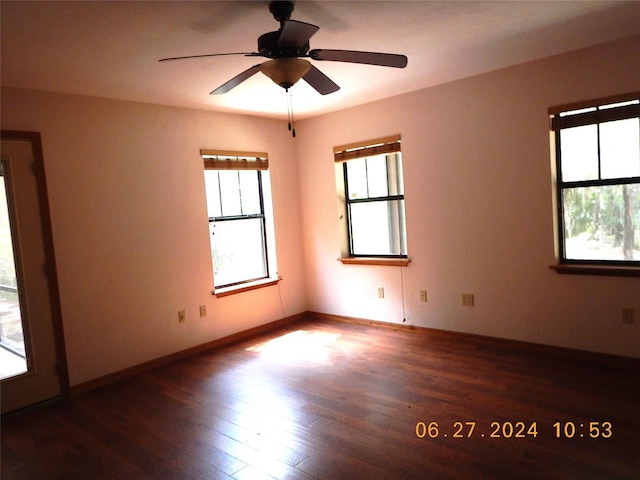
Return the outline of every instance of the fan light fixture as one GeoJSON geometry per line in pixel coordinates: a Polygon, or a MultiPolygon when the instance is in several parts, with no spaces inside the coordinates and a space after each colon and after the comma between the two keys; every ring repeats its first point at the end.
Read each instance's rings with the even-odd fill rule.
{"type": "Polygon", "coordinates": [[[290,88],[296,83],[311,69],[311,63],[305,60],[293,57],[284,57],[270,60],[259,65],[259,70],[268,77],[276,84],[285,89],[287,96],[288,118],[289,116],[288,128],[292,133],[293,137],[296,136],[293,117],[293,109],[290,88]]]}
{"type": "Polygon", "coordinates": [[[297,58],[288,58],[279,58],[270,60],[265,62],[260,65],[260,71],[271,79],[276,84],[287,90],[301,79],[311,68],[311,64],[305,60],[297,58]]]}

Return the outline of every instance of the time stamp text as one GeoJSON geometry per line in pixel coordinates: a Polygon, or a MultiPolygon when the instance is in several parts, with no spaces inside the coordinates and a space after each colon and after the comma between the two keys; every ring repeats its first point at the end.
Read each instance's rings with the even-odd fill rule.
{"type": "Polygon", "coordinates": [[[556,422],[551,425],[538,426],[538,422],[506,421],[498,421],[482,424],[472,421],[457,421],[450,423],[443,423],[435,421],[426,422],[418,421],[415,427],[415,433],[418,438],[423,439],[452,438],[456,439],[469,438],[537,438],[539,434],[545,437],[569,439],[589,438],[594,439],[610,439],[613,435],[613,427],[610,421],[598,421],[578,422],[570,421],[556,422]]]}

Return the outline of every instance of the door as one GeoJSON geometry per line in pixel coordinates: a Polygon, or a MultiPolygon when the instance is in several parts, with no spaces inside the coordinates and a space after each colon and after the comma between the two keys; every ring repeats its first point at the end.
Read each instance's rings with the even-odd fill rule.
{"type": "Polygon", "coordinates": [[[60,316],[59,301],[40,138],[38,133],[2,131],[1,156],[0,203],[0,357],[2,372],[0,403],[2,414],[57,397],[68,391],[68,383],[60,316]]]}

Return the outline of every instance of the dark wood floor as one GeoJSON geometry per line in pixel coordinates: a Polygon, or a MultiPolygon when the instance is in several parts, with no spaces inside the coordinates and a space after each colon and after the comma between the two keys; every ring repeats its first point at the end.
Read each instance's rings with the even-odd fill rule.
{"type": "Polygon", "coordinates": [[[56,404],[2,419],[2,479],[174,479],[398,479],[640,479],[640,394],[638,362],[630,361],[627,368],[589,357],[515,343],[421,331],[405,331],[309,318],[288,328],[190,358],[84,394],[68,402],[56,404]],[[574,438],[556,438],[556,421],[563,436],[565,431],[574,438]],[[463,438],[453,438],[458,429],[463,438]]]}

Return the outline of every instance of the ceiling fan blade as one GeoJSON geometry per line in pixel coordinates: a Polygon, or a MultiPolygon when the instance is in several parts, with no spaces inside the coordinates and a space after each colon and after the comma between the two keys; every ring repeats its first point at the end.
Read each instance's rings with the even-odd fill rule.
{"type": "Polygon", "coordinates": [[[282,24],[279,37],[278,38],[278,46],[298,50],[307,46],[309,39],[319,30],[318,26],[294,20],[285,20],[282,24]]]}
{"type": "Polygon", "coordinates": [[[175,57],[171,57],[160,59],[159,62],[169,61],[174,60],[180,60],[187,59],[208,57],[223,56],[235,55],[254,56],[261,56],[260,54],[253,52],[235,52],[233,53],[220,53],[208,54],[185,56],[175,57]]]}
{"type": "Polygon", "coordinates": [[[321,94],[324,95],[332,93],[340,89],[341,88],[315,66],[311,65],[309,71],[302,77],[304,80],[321,94]]]}
{"type": "Polygon", "coordinates": [[[370,52],[344,50],[322,49],[315,49],[308,52],[308,56],[315,60],[322,60],[346,62],[401,68],[407,67],[407,57],[404,55],[370,52]]]}
{"type": "Polygon", "coordinates": [[[212,95],[216,95],[223,94],[229,91],[237,86],[255,74],[260,71],[261,64],[257,64],[244,71],[231,79],[211,92],[209,93],[212,95]]]}

